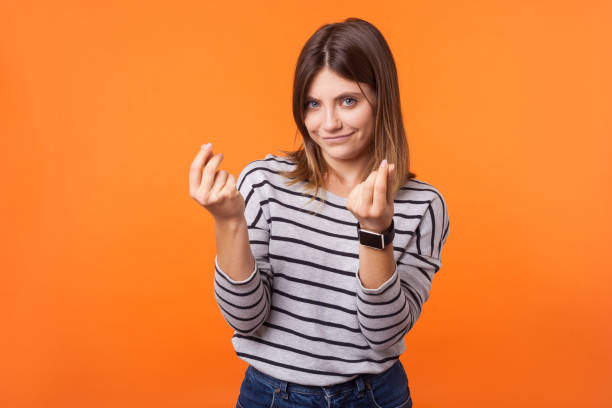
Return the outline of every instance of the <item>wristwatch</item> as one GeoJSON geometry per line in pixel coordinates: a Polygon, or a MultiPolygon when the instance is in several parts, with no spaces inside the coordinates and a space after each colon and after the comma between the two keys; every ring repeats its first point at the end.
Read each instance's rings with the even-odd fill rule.
{"type": "Polygon", "coordinates": [[[391,225],[385,230],[380,233],[369,231],[361,228],[359,222],[357,224],[358,235],[360,244],[366,246],[376,249],[381,250],[387,246],[392,243],[395,233],[393,219],[391,225]]]}

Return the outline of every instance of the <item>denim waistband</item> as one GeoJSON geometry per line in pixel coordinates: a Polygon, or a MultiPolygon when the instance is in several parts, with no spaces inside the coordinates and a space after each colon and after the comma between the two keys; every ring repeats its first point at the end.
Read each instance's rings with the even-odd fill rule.
{"type": "Polygon", "coordinates": [[[404,369],[398,358],[393,365],[383,372],[376,374],[362,374],[351,380],[341,383],[328,386],[315,386],[305,385],[284,381],[264,373],[249,365],[247,370],[258,379],[285,393],[290,392],[315,395],[331,395],[340,394],[357,388],[360,393],[366,388],[370,388],[370,384],[375,384],[381,381],[385,381],[385,377],[393,374],[393,370],[404,369]]]}

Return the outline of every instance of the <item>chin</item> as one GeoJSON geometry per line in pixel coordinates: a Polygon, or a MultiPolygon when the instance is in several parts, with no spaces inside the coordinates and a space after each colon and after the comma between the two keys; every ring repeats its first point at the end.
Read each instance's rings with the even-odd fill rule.
{"type": "Polygon", "coordinates": [[[357,151],[353,149],[342,149],[322,149],[326,156],[332,159],[339,160],[349,160],[357,158],[364,151],[357,151]]]}

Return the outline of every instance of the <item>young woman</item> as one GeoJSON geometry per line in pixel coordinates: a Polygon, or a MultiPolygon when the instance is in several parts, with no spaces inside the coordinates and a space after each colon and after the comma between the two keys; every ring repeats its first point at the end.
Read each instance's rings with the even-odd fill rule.
{"type": "Polygon", "coordinates": [[[401,113],[397,73],[391,52],[381,33],[371,23],[353,18],[320,27],[305,44],[296,64],[292,111],[303,142],[299,149],[282,157],[270,154],[247,165],[237,178],[218,168],[223,154],[214,154],[210,143],[202,146],[190,169],[190,194],[214,216],[217,248],[214,276],[214,292],[222,315],[235,331],[232,340],[237,356],[248,363],[236,407],[412,407],[412,401],[407,377],[399,358],[405,349],[404,336],[414,326],[429,295],[434,275],[441,266],[441,249],[448,236],[449,224],[445,201],[438,190],[409,171],[409,154],[401,113]]]}

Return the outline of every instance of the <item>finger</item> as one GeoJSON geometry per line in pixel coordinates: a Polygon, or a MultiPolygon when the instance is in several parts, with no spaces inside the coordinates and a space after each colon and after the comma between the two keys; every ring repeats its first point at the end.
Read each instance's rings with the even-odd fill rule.
{"type": "Polygon", "coordinates": [[[228,174],[228,176],[227,180],[225,184],[222,188],[221,193],[231,198],[240,196],[241,194],[239,190],[237,188],[237,181],[235,177],[231,174],[228,174]]]}
{"type": "Polygon", "coordinates": [[[228,174],[228,176],[225,184],[222,189],[222,192],[232,193],[235,189],[237,192],[236,185],[236,181],[235,177],[231,174],[228,174]]]}
{"type": "Polygon", "coordinates": [[[220,191],[224,186],[226,182],[228,177],[228,173],[224,170],[221,170],[217,171],[215,176],[213,185],[211,189],[211,194],[214,194],[220,192],[220,191]]]}
{"type": "Polygon", "coordinates": [[[209,192],[212,186],[217,168],[224,156],[220,153],[215,155],[209,160],[204,169],[202,177],[202,181],[200,187],[204,191],[209,192]]]}
{"type": "Polygon", "coordinates": [[[387,203],[389,203],[393,201],[393,187],[392,189],[393,183],[395,167],[395,166],[392,162],[392,164],[389,164],[388,168],[387,189],[387,203]]]}
{"type": "Polygon", "coordinates": [[[387,190],[388,168],[387,160],[386,159],[382,161],[377,174],[374,185],[373,198],[373,211],[379,211],[385,208],[387,204],[387,190]]]}
{"type": "Polygon", "coordinates": [[[363,183],[360,200],[362,205],[369,209],[372,204],[373,196],[373,189],[375,180],[377,175],[377,171],[375,169],[368,177],[363,183]]]}
{"type": "Polygon", "coordinates": [[[211,154],[212,149],[210,143],[202,145],[201,149],[196,156],[192,162],[190,167],[189,178],[189,182],[190,192],[193,194],[200,187],[202,175],[202,169],[203,165],[207,162],[211,154]]]}

